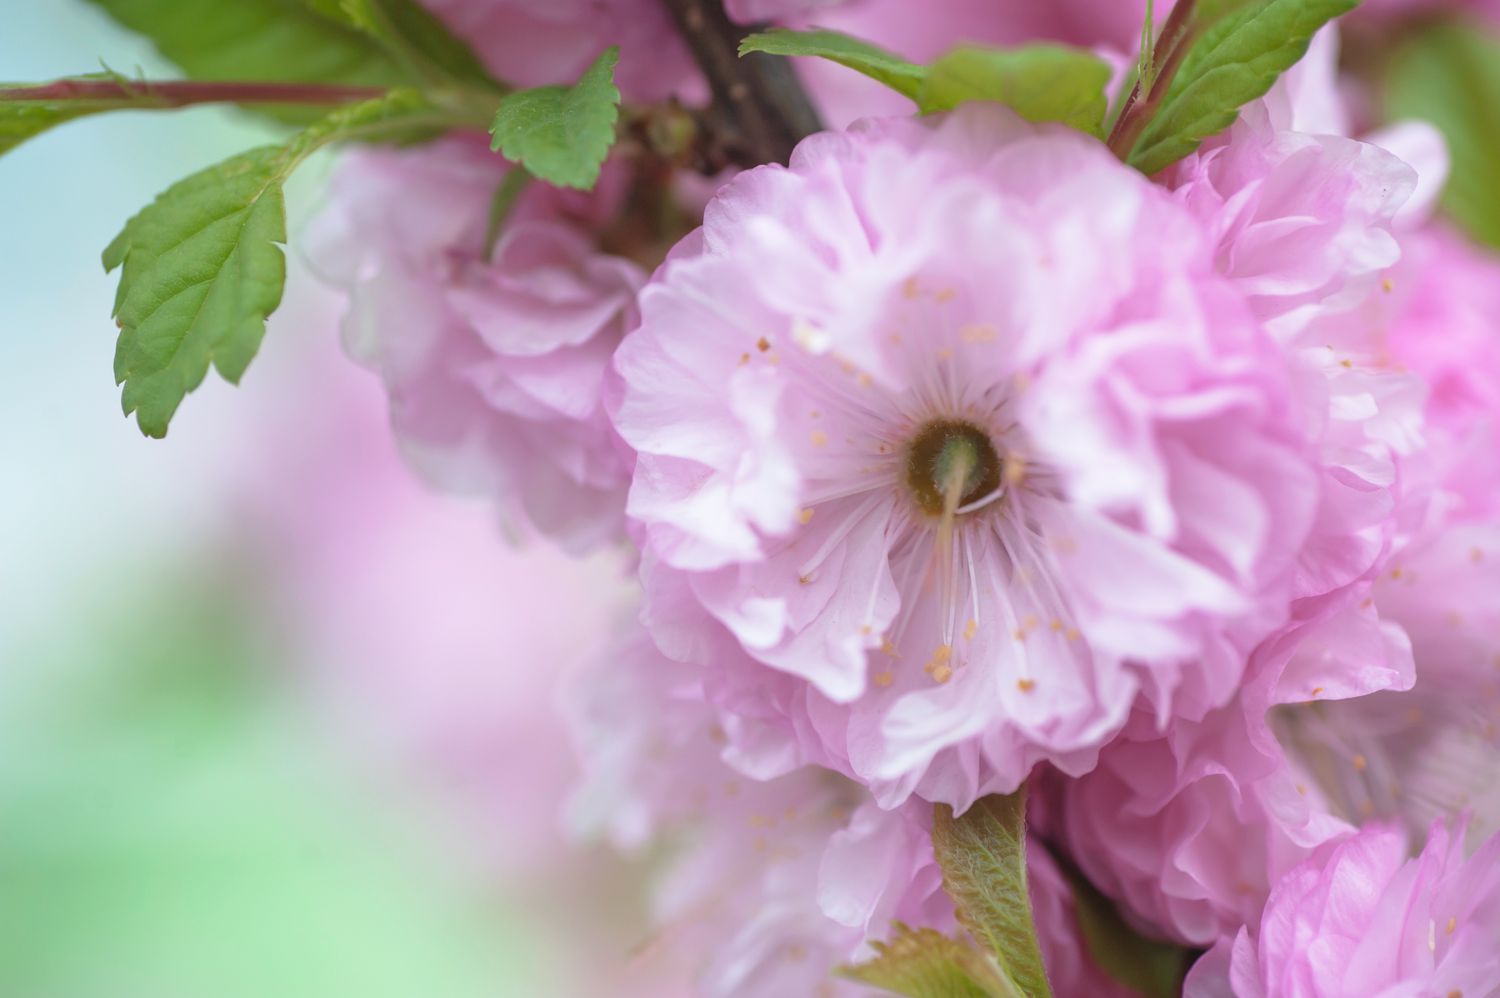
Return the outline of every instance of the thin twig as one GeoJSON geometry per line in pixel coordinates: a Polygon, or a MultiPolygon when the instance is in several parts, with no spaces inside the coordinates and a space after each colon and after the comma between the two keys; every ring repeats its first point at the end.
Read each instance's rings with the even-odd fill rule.
{"type": "Polygon", "coordinates": [[[750,32],[729,20],[719,0],[662,0],[708,81],[717,113],[713,122],[716,142],[727,161],[742,166],[787,161],[795,144],[802,138],[822,128],[821,122],[786,59],[758,53],[739,58],[738,44],[750,32]]]}
{"type": "Polygon", "coordinates": [[[210,103],[273,104],[337,104],[373,99],[384,95],[387,91],[381,88],[295,83],[197,81],[127,81],[107,79],[65,79],[37,86],[0,88],[0,101],[47,103],[78,102],[118,102],[160,107],[180,107],[210,103]]]}

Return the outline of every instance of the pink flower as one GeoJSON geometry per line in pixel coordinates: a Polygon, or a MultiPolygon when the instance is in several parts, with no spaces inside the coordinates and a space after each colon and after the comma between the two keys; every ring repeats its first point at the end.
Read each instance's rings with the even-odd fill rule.
{"type": "Polygon", "coordinates": [[[1387,692],[1335,702],[1283,707],[1274,717],[1282,741],[1310,773],[1318,777],[1338,812],[1353,820],[1378,816],[1402,822],[1415,838],[1431,821],[1472,810],[1471,833],[1484,836],[1500,827],[1500,596],[1500,528],[1493,523],[1455,526],[1404,547],[1371,592],[1375,612],[1410,636],[1416,667],[1415,685],[1405,692],[1387,692]]]}
{"type": "Polygon", "coordinates": [[[482,252],[489,200],[508,166],[477,144],[453,140],[410,151],[363,151],[351,156],[333,184],[330,203],[313,234],[314,258],[328,279],[351,298],[344,331],[350,353],[380,374],[390,395],[392,421],[402,448],[415,466],[441,487],[492,496],[509,520],[545,533],[575,551],[618,538],[630,460],[610,428],[601,403],[612,353],[634,311],[634,294],[644,278],[637,264],[600,252],[594,234],[618,201],[617,185],[607,180],[594,196],[573,195],[535,184],[525,192],[490,259],[482,252]]]}
{"type": "Polygon", "coordinates": [[[744,654],[716,664],[744,674],[728,713],[748,711],[754,672],[773,670],[802,693],[765,689],[805,758],[842,766],[891,806],[913,792],[963,808],[981,793],[1014,789],[1038,759],[1084,772],[1142,689],[1161,714],[1201,713],[1231,697],[1250,647],[1285,615],[1295,561],[1318,497],[1314,470],[1278,354],[1227,282],[1213,274],[1203,230],[1170,198],[1081,134],[1024,124],[1002,108],[972,105],[936,122],[884,121],[804,141],[789,168],[763,167],[733,180],[709,206],[703,230],[682,244],[641,297],[642,322],[616,355],[624,389],[613,413],[622,436],[640,452],[629,505],[654,569],[646,579],[661,642],[701,652],[715,627],[726,629],[744,654]]]}
{"type": "Polygon", "coordinates": [[[739,22],[748,24],[756,22],[788,20],[811,14],[819,14],[828,8],[840,6],[848,0],[725,0],[724,6],[730,17],[739,22]]]}
{"type": "Polygon", "coordinates": [[[1390,223],[1415,188],[1416,174],[1409,166],[1379,147],[1339,136],[1291,130],[1291,121],[1277,127],[1264,104],[1252,104],[1224,138],[1179,164],[1170,183],[1181,199],[1214,230],[1218,269],[1237,283],[1262,321],[1283,340],[1292,341],[1314,320],[1359,303],[1376,289],[1383,271],[1395,264],[1401,253],[1390,223]]]}
{"type": "MultiPolygon", "coordinates": [[[[1310,423],[1319,426],[1322,483],[1317,523],[1299,561],[1298,598],[1331,593],[1369,578],[1390,550],[1405,504],[1411,500],[1409,458],[1420,448],[1423,385],[1393,363],[1383,340],[1384,296],[1402,251],[1394,230],[1399,212],[1409,205],[1421,179],[1411,167],[1382,147],[1341,136],[1349,117],[1336,85],[1337,38],[1330,29],[1318,34],[1307,57],[1262,101],[1245,108],[1237,125],[1168,172],[1166,179],[1180,200],[1214,233],[1216,267],[1244,294],[1257,318],[1287,347],[1295,365],[1297,394],[1310,423]]],[[[1394,144],[1426,152],[1431,131],[1412,128],[1386,137],[1394,144]]],[[[1430,166],[1440,174],[1446,167],[1439,150],[1430,166]]],[[[1421,190],[1424,200],[1437,190],[1430,183],[1421,190]]]]}
{"type": "MultiPolygon", "coordinates": [[[[727,998],[866,993],[830,979],[833,967],[873,956],[869,942],[889,938],[894,921],[953,934],[958,928],[931,846],[931,807],[915,801],[894,810],[881,809],[858,786],[828,771],[809,767],[765,782],[745,779],[721,760],[726,738],[697,685],[703,670],[664,658],[643,633],[629,633],[573,684],[568,698],[577,743],[587,774],[570,807],[571,824],[581,835],[604,834],[623,850],[640,851],[681,840],[691,844],[675,854],[656,887],[654,909],[663,949],[688,951],[701,959],[697,994],[727,998]]],[[[1056,994],[1128,998],[1131,992],[1112,981],[1092,962],[1081,939],[1071,888],[1044,845],[1034,841],[1027,850],[1029,883],[1040,945],[1056,994]]]]}
{"type": "MultiPolygon", "coordinates": [[[[1285,707],[1273,716],[1283,741],[1321,781],[1340,813],[1354,820],[1376,816],[1402,822],[1415,837],[1434,819],[1472,809],[1471,834],[1486,835],[1500,823],[1500,742],[1496,719],[1500,717],[1500,566],[1496,490],[1500,483],[1500,371],[1494,347],[1500,332],[1488,301],[1496,298],[1497,267],[1491,259],[1442,230],[1428,229],[1402,233],[1406,256],[1393,274],[1380,323],[1393,364],[1408,366],[1431,387],[1425,410],[1426,447],[1417,477],[1425,499],[1404,522],[1402,543],[1383,565],[1365,600],[1370,612],[1408,636],[1416,662],[1414,688],[1303,708],[1285,707]]],[[[1345,640],[1343,655],[1351,667],[1370,661],[1367,651],[1345,640]]],[[[1303,700],[1308,689],[1323,687],[1329,679],[1302,679],[1303,700]]]]}
{"type": "Polygon", "coordinates": [[[886,937],[893,921],[948,930],[954,918],[932,854],[929,810],[921,806],[886,812],[874,806],[856,784],[822,769],[806,768],[767,782],[748,780],[719,759],[726,739],[699,687],[702,670],[665,659],[642,633],[632,633],[575,684],[569,701],[575,716],[574,729],[587,774],[570,808],[573,827],[583,835],[605,833],[620,847],[632,850],[674,841],[681,843],[654,890],[653,912],[660,947],[692,954],[698,964],[698,994],[715,998],[781,998],[788,995],[852,994],[858,989],[833,983],[834,967],[869,955],[867,940],[886,937]]]}
{"type": "Polygon", "coordinates": [[[609,45],[621,47],[615,79],[625,98],[635,101],[655,101],[674,95],[694,101],[706,98],[706,88],[664,5],[658,0],[421,0],[475,50],[495,76],[512,86],[523,87],[573,83],[609,45]]]}
{"type": "Polygon", "coordinates": [[[1274,889],[1256,928],[1242,929],[1230,948],[1227,940],[1192,970],[1185,993],[1191,998],[1225,994],[1228,985],[1236,998],[1399,998],[1423,996],[1491,996],[1500,990],[1500,838],[1496,836],[1466,860],[1461,826],[1453,833],[1443,822],[1435,822],[1420,856],[1407,860],[1405,837],[1399,829],[1373,824],[1346,841],[1330,845],[1283,877],[1274,889]]]}
{"type": "Polygon", "coordinates": [[[1148,933],[1203,946],[1230,935],[1257,916],[1276,877],[1310,855],[1313,848],[1353,831],[1333,802],[1324,796],[1320,770],[1294,745],[1278,741],[1282,718],[1350,707],[1381,691],[1410,689],[1415,678],[1410,643],[1401,627],[1381,617],[1365,583],[1329,595],[1298,600],[1292,621],[1253,652],[1237,701],[1197,722],[1176,720],[1162,733],[1137,716],[1123,736],[1102,750],[1098,768],[1079,778],[1051,783],[1051,797],[1062,804],[1064,842],[1086,874],[1148,933]]]}
{"type": "Polygon", "coordinates": [[[1121,904],[1122,910],[1148,934],[1196,945],[1209,945],[1256,917],[1275,878],[1306,857],[1314,846],[1347,833],[1350,827],[1326,814],[1306,777],[1301,782],[1265,728],[1238,703],[1196,722],[1177,720],[1163,735],[1143,717],[1101,753],[1098,769],[1075,780],[1058,781],[1055,791],[1062,806],[1061,826],[1069,852],[1094,884],[1121,904]]]}
{"type": "Polygon", "coordinates": [[[1471,520],[1500,517],[1500,367],[1500,260],[1451,232],[1434,226],[1403,235],[1403,263],[1392,273],[1386,345],[1393,360],[1421,377],[1430,392],[1425,409],[1426,439],[1432,473],[1438,476],[1442,515],[1451,519],[1471,520]]]}

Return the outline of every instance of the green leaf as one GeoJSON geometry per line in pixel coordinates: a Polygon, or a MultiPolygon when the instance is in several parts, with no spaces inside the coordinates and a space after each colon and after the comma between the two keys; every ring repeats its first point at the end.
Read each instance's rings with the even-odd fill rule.
{"type": "Polygon", "coordinates": [[[924,68],[863,40],[830,30],[797,31],[786,29],[774,29],[746,37],[739,46],[740,57],[755,52],[784,56],[812,56],[824,58],[861,73],[916,101],[925,73],[924,68]]]}
{"type": "Polygon", "coordinates": [[[1428,120],[1444,134],[1451,156],[1451,172],[1443,197],[1443,208],[1477,240],[1500,249],[1500,86],[1500,39],[1478,26],[1461,22],[1438,23],[1414,36],[1394,54],[1385,87],[1389,118],[1412,118],[1428,120]]]}
{"type": "MultiPolygon", "coordinates": [[[[1357,6],[1360,0],[1220,0],[1210,13],[1228,12],[1201,32],[1176,73],[1165,96],[1128,155],[1130,164],[1151,175],[1193,152],[1204,138],[1222,131],[1234,122],[1241,107],[1267,93],[1278,77],[1303,57],[1314,34],[1327,23],[1357,6]]],[[[1206,22],[1209,16],[1200,12],[1200,20],[1206,22]]]]}
{"type": "MultiPolygon", "coordinates": [[[[328,83],[359,86],[396,87],[410,82],[408,75],[371,37],[309,8],[303,0],[88,0],[126,27],[150,38],[161,53],[193,79],[328,83]]],[[[302,124],[319,119],[327,110],[282,107],[276,110],[278,117],[302,124]]]]}
{"type": "Polygon", "coordinates": [[[930,928],[914,929],[898,922],[894,924],[894,935],[890,943],[872,943],[877,955],[865,963],[841,968],[838,972],[841,977],[912,998],[1019,998],[1019,994],[989,958],[965,941],[948,937],[930,928]]]}
{"type": "Polygon", "coordinates": [[[1142,936],[1125,922],[1115,904],[1104,895],[1071,864],[1059,857],[1057,864],[1073,888],[1074,910],[1088,954],[1093,963],[1115,980],[1146,998],[1178,998],[1184,976],[1192,959],[1191,953],[1183,947],[1142,936]]]}
{"type": "Polygon", "coordinates": [[[1059,45],[1041,44],[1006,50],[964,45],[935,60],[928,69],[917,100],[923,112],[946,110],[971,100],[993,101],[1006,104],[1029,121],[1056,121],[1095,135],[1100,134],[1107,109],[1106,89],[1112,73],[1107,63],[1087,52],[1059,45]]]}
{"type": "Polygon", "coordinates": [[[936,805],[934,813],[933,842],[935,855],[942,870],[945,889],[954,902],[960,923],[988,949],[1019,993],[1028,998],[1052,998],[1037,940],[1027,885],[1026,865],[1025,786],[1013,795],[984,797],[958,818],[947,805],[936,805]]]}
{"type": "Polygon", "coordinates": [[[434,82],[447,81],[477,85],[488,89],[505,90],[491,76],[483,63],[467,44],[455,35],[435,16],[414,0],[302,0],[307,4],[327,15],[337,16],[346,23],[363,31],[378,41],[416,77],[434,82]]]}
{"type": "Polygon", "coordinates": [[[342,109],[284,144],[254,149],[178,182],[130,221],[103,254],[106,270],[123,269],[114,311],[120,331],[115,360],[116,381],[122,384],[124,413],[135,412],[142,431],[153,437],[164,436],[171,418],[184,396],[200,384],[211,364],[231,383],[238,381],[259,347],[266,319],[280,304],[285,276],[284,245],[286,229],[282,186],[295,168],[316,150],[333,141],[402,139],[442,126],[442,118],[415,91],[396,91],[385,98],[342,109]]]}
{"type": "Polygon", "coordinates": [[[524,166],[531,174],[556,186],[591,189],[615,140],[620,94],[613,81],[613,71],[618,59],[618,48],[612,47],[604,52],[573,87],[549,86],[514,92],[503,99],[492,126],[492,148],[508,159],[524,166]]]}

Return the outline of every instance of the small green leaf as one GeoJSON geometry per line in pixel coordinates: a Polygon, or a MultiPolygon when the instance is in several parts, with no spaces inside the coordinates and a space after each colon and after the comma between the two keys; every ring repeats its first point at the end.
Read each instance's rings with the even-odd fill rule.
{"type": "MultiPolygon", "coordinates": [[[[1278,77],[1303,57],[1315,33],[1329,21],[1353,9],[1360,0],[1219,0],[1209,13],[1223,15],[1200,33],[1172,80],[1169,89],[1127,156],[1130,164],[1152,175],[1193,152],[1203,139],[1233,124],[1241,107],[1267,93],[1278,77]]],[[[1208,14],[1200,12],[1200,21],[1208,22],[1208,14]]]]}
{"type": "Polygon", "coordinates": [[[550,86],[518,91],[504,98],[492,125],[492,148],[508,159],[525,167],[531,174],[556,186],[592,189],[616,136],[615,128],[619,111],[620,94],[613,81],[613,71],[618,59],[618,48],[612,46],[597,59],[574,87],[550,86]]]}
{"type": "MultiPolygon", "coordinates": [[[[411,82],[407,74],[373,39],[344,23],[339,23],[295,0],[88,0],[126,28],[149,37],[163,56],[181,68],[188,77],[199,80],[329,83],[356,86],[395,87],[411,82]]],[[[276,117],[302,125],[323,117],[327,109],[300,107],[277,107],[276,117]]]]}
{"type": "Polygon", "coordinates": [[[171,418],[184,396],[199,385],[211,364],[230,382],[237,382],[259,347],[266,319],[280,304],[286,270],[281,247],[286,238],[282,185],[294,169],[317,149],[337,140],[400,140],[441,127],[444,120],[415,91],[396,91],[385,98],[342,109],[283,145],[254,149],[178,182],[128,223],[103,254],[106,270],[123,269],[114,312],[121,330],[115,357],[115,377],[124,387],[122,402],[125,413],[135,412],[143,433],[164,437],[171,418]]]}
{"type": "Polygon", "coordinates": [[[491,76],[483,63],[467,44],[455,35],[435,16],[415,0],[304,0],[308,5],[326,14],[339,14],[344,22],[360,29],[378,41],[416,77],[434,82],[453,82],[477,85],[488,89],[505,90],[491,76]]]}
{"type": "Polygon", "coordinates": [[[1147,998],[1179,998],[1184,977],[1192,958],[1190,951],[1180,946],[1142,936],[1125,922],[1115,904],[1104,895],[1073,866],[1059,858],[1057,864],[1072,887],[1075,913],[1089,957],[1096,966],[1118,982],[1147,998]]]}
{"type": "Polygon", "coordinates": [[[877,955],[865,963],[842,968],[837,972],[844,978],[912,998],[1020,998],[1019,994],[990,959],[966,941],[948,937],[930,928],[914,929],[898,922],[894,924],[894,936],[889,943],[872,943],[877,955]]]}
{"type": "Polygon", "coordinates": [[[1095,135],[1100,134],[1107,109],[1106,89],[1112,73],[1108,65],[1090,53],[1060,45],[1042,44],[1007,50],[962,45],[937,60],[929,67],[917,100],[923,112],[947,110],[969,100],[993,101],[1006,104],[1029,121],[1056,121],[1095,135]]]}
{"type": "Polygon", "coordinates": [[[786,29],[774,29],[746,37],[738,47],[741,56],[754,52],[783,56],[814,56],[824,58],[861,73],[916,101],[925,72],[923,68],[861,39],[830,30],[797,31],[786,29]]]}
{"type": "Polygon", "coordinates": [[[1037,939],[1027,884],[1026,863],[1025,786],[1013,795],[984,797],[958,818],[947,805],[936,805],[934,813],[933,842],[945,889],[954,902],[960,923],[990,951],[1006,976],[1026,998],[1052,998],[1037,939]]]}
{"type": "Polygon", "coordinates": [[[1436,23],[1401,46],[1392,60],[1385,88],[1388,117],[1428,120],[1444,134],[1451,158],[1451,172],[1442,201],[1447,213],[1478,241],[1500,249],[1500,96],[1500,40],[1477,25],[1460,22],[1436,23]]]}

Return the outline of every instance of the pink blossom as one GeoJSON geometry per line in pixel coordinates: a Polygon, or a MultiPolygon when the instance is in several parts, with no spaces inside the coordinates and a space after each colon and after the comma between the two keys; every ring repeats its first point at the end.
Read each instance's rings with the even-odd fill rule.
{"type": "Polygon", "coordinates": [[[1307,856],[1314,846],[1350,831],[1347,825],[1326,815],[1308,779],[1300,781],[1273,740],[1263,735],[1253,717],[1236,703],[1197,722],[1178,720],[1163,735],[1143,718],[1101,753],[1098,769],[1075,780],[1059,781],[1063,831],[1070,853],[1089,878],[1150,936],[1165,936],[1187,944],[1208,945],[1257,916],[1274,879],[1307,856]]]}
{"type": "MultiPolygon", "coordinates": [[[[1309,421],[1319,426],[1322,483],[1317,523],[1299,561],[1298,598],[1331,593],[1370,578],[1390,550],[1406,505],[1413,501],[1410,458],[1420,447],[1424,388],[1419,379],[1394,364],[1383,340],[1386,290],[1402,249],[1394,227],[1422,180],[1411,167],[1381,146],[1344,137],[1350,119],[1336,85],[1337,38],[1331,29],[1318,34],[1307,57],[1262,101],[1245,108],[1237,125],[1168,172],[1166,179],[1180,200],[1214,232],[1216,267],[1245,295],[1254,313],[1288,349],[1296,368],[1297,395],[1309,421]]],[[[1429,153],[1431,131],[1413,128],[1386,137],[1394,146],[1423,152],[1424,165],[1441,174],[1446,168],[1441,152],[1429,153]]],[[[1435,193],[1436,184],[1420,187],[1423,202],[1435,193]]]]}
{"type": "Polygon", "coordinates": [[[1327,846],[1279,880],[1258,922],[1219,946],[1192,971],[1185,992],[1190,998],[1224,995],[1228,986],[1236,998],[1400,998],[1424,996],[1491,996],[1500,991],[1500,836],[1466,859],[1462,826],[1452,832],[1444,822],[1435,822],[1421,854],[1408,860],[1404,833],[1394,828],[1373,824],[1348,840],[1327,846]]]}
{"type": "Polygon", "coordinates": [[[1123,735],[1102,751],[1097,769],[1076,779],[1051,781],[1049,798],[1060,803],[1062,837],[1079,866],[1147,933],[1203,946],[1230,935],[1257,916],[1276,877],[1307,857],[1315,847],[1353,831],[1323,794],[1318,772],[1294,746],[1284,748],[1267,716],[1279,711],[1322,711],[1333,701],[1411,687],[1414,672],[1410,645],[1402,628],[1380,617],[1365,585],[1296,603],[1293,620],[1254,651],[1236,702],[1198,721],[1176,720],[1162,733],[1138,715],[1123,735]],[[1308,707],[1283,707],[1318,700],[1308,707]]]}
{"type": "Polygon", "coordinates": [[[1440,514],[1450,519],[1471,520],[1500,517],[1500,342],[1500,260],[1444,228],[1433,226],[1403,235],[1404,260],[1390,276],[1392,292],[1388,297],[1385,344],[1393,361],[1419,375],[1430,391],[1425,410],[1427,453],[1438,482],[1440,514]]]}
{"type": "Polygon", "coordinates": [[[748,780],[719,759],[726,739],[698,686],[702,670],[665,659],[643,633],[628,634],[576,684],[570,702],[587,775],[571,806],[572,825],[582,834],[606,833],[619,847],[636,850],[661,841],[685,841],[658,880],[652,903],[658,947],[695,955],[699,993],[710,998],[780,998],[787,995],[853,994],[857,989],[832,981],[835,966],[870,955],[866,940],[886,937],[894,920],[947,930],[954,920],[931,850],[929,810],[919,806],[886,812],[874,806],[856,784],[828,771],[808,767],[767,782],[748,780]]]}
{"type": "Polygon", "coordinates": [[[1335,702],[1283,708],[1274,715],[1282,741],[1322,783],[1339,812],[1353,820],[1375,816],[1401,821],[1415,837],[1433,820],[1472,810],[1471,833],[1485,836],[1500,827],[1500,644],[1500,528],[1491,523],[1462,525],[1442,530],[1404,547],[1371,592],[1375,611],[1409,635],[1416,664],[1415,685],[1405,692],[1387,692],[1335,702]]]}
{"type": "Polygon", "coordinates": [[[350,295],[344,336],[351,354],[381,375],[390,397],[392,423],[403,450],[417,468],[442,488],[491,496],[514,526],[534,528],[574,550],[589,548],[622,535],[621,508],[631,465],[604,415],[602,400],[611,355],[634,311],[634,295],[644,278],[637,264],[599,251],[594,233],[619,201],[618,184],[608,179],[594,196],[573,195],[535,184],[524,193],[490,258],[483,247],[489,200],[508,166],[477,143],[450,141],[409,151],[364,151],[351,155],[333,183],[329,204],[312,235],[313,257],[329,281],[350,295]]]}
{"type": "Polygon", "coordinates": [[[1278,128],[1264,103],[1249,105],[1225,138],[1180,163],[1169,182],[1182,200],[1214,230],[1218,269],[1237,283],[1260,318],[1284,340],[1293,341],[1313,319],[1356,304],[1377,288],[1383,271],[1397,263],[1401,253],[1390,223],[1415,188],[1416,172],[1384,149],[1339,136],[1291,130],[1291,122],[1278,128]]]}
{"type": "Polygon", "coordinates": [[[620,46],[616,82],[628,100],[655,101],[674,95],[691,100],[706,98],[706,88],[663,3],[658,0],[421,0],[476,51],[494,75],[506,83],[520,87],[573,83],[609,45],[620,46]]]}
{"type": "MultiPolygon", "coordinates": [[[[664,658],[642,632],[627,633],[595,667],[576,678],[567,702],[574,715],[574,733],[587,773],[569,808],[574,829],[585,835],[602,833],[628,852],[683,839],[692,844],[675,855],[656,886],[654,908],[661,949],[685,950],[701,957],[697,993],[726,998],[840,995],[856,990],[830,980],[832,967],[872,957],[870,942],[888,938],[894,922],[951,933],[959,931],[931,845],[931,807],[916,800],[894,810],[881,809],[856,785],[830,772],[810,767],[767,781],[748,780],[722,761],[726,738],[697,685],[702,669],[664,658]]],[[[1132,993],[1107,977],[1089,958],[1080,933],[1070,886],[1043,843],[1031,842],[1026,855],[1039,944],[1056,994],[1127,998],[1132,993]]]]}
{"type": "Polygon", "coordinates": [[[762,685],[762,713],[780,714],[805,758],[836,764],[872,787],[888,807],[915,792],[962,808],[983,792],[1013,790],[1038,759],[1084,772],[1142,689],[1165,717],[1178,708],[1198,715],[1232,695],[1249,648],[1284,616],[1295,561],[1318,497],[1313,467],[1279,356],[1227,282],[1211,273],[1205,235],[1189,214],[1086,136],[1027,125],[1001,108],[973,105],[936,122],[884,121],[804,141],[789,168],[763,167],[733,180],[709,206],[703,230],[685,242],[641,296],[642,324],[616,355],[624,389],[613,416],[624,438],[640,452],[628,507],[646,545],[659,641],[701,652],[713,627],[726,628],[744,654],[716,664],[745,675],[729,712],[755,711],[745,693],[762,685]],[[768,666],[794,686],[750,677],[768,666]]]}
{"type": "Polygon", "coordinates": [[[848,0],[725,0],[724,6],[730,17],[742,23],[786,20],[823,12],[830,7],[837,7],[848,0]]]}
{"type": "MultiPolygon", "coordinates": [[[[1376,318],[1392,360],[1415,371],[1431,389],[1425,409],[1425,449],[1418,479],[1427,498],[1403,524],[1403,538],[1365,597],[1370,612],[1409,636],[1415,658],[1414,688],[1307,708],[1287,707],[1275,712],[1275,723],[1284,743],[1317,775],[1342,814],[1353,819],[1377,816],[1402,822],[1416,836],[1434,819],[1472,808],[1471,834],[1484,835],[1500,824],[1500,740],[1495,726],[1500,697],[1500,616],[1496,488],[1500,483],[1500,371],[1493,346],[1500,328],[1486,302],[1495,298],[1497,267],[1486,255],[1441,229],[1429,228],[1402,233],[1405,257],[1391,275],[1391,291],[1382,297],[1385,314],[1376,318]]],[[[1357,644],[1342,653],[1351,667],[1370,660],[1357,644]]],[[[1305,678],[1302,690],[1321,686],[1329,680],[1305,678]]]]}

